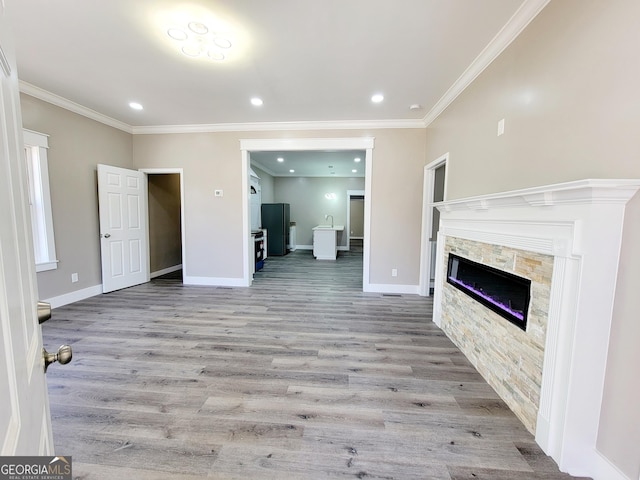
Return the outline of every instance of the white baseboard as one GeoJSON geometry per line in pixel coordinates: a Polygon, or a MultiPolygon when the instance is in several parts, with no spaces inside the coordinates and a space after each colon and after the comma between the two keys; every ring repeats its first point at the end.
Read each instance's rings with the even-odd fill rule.
{"type": "Polygon", "coordinates": [[[589,472],[588,475],[593,477],[594,480],[632,480],[622,472],[597,450],[594,450],[594,461],[595,463],[593,472],[589,472]]]}
{"type": "Polygon", "coordinates": [[[153,272],[150,273],[150,277],[151,279],[180,270],[182,269],[182,264],[180,264],[153,272]]]}
{"type": "Polygon", "coordinates": [[[211,286],[243,287],[247,287],[251,285],[245,282],[243,278],[235,278],[213,277],[205,277],[187,276],[183,276],[183,284],[186,285],[211,286]]]}
{"type": "Polygon", "coordinates": [[[52,309],[56,308],[83,300],[103,293],[103,289],[102,284],[97,285],[54,297],[43,300],[50,304],[52,309]]]}
{"type": "Polygon", "coordinates": [[[364,292],[376,293],[405,294],[419,294],[419,285],[409,285],[387,284],[369,284],[364,286],[364,292]]]}

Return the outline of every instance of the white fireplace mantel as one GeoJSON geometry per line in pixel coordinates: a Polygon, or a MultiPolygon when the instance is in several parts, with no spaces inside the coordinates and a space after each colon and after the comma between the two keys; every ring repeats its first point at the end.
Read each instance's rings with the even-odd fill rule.
{"type": "Polygon", "coordinates": [[[640,188],[640,179],[590,179],[435,203],[441,213],[438,237],[434,299],[434,322],[440,326],[442,315],[442,292],[445,266],[444,239],[448,236],[541,253],[554,256],[554,263],[539,409],[536,430],[536,440],[546,453],[556,460],[561,470],[572,474],[603,478],[602,458],[596,450],[596,445],[604,385],[606,363],[624,218],[625,206],[640,188]]]}

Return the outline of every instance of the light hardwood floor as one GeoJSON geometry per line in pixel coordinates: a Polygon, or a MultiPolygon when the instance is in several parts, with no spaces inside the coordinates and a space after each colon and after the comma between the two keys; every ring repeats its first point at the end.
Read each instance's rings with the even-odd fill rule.
{"type": "Polygon", "coordinates": [[[47,373],[56,453],[73,457],[74,479],[322,479],[326,478],[486,480],[537,479],[568,479],[535,443],[533,438],[448,338],[431,321],[432,299],[409,295],[362,294],[362,254],[342,252],[336,262],[315,261],[309,251],[298,251],[283,257],[270,257],[250,288],[184,287],[175,275],[156,279],[150,283],[90,299],[54,310],[52,319],[43,325],[44,343],[50,351],[63,343],[72,344],[74,359],[68,366],[52,365],[47,373]]]}

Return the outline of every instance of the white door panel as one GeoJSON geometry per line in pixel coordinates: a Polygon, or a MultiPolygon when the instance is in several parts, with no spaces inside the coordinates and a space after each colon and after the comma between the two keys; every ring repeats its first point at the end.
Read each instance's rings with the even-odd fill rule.
{"type": "Polygon", "coordinates": [[[44,374],[42,348],[42,337],[36,314],[37,291],[31,222],[28,204],[26,163],[24,155],[18,85],[12,41],[8,34],[10,30],[4,9],[0,3],[0,206],[0,305],[0,455],[51,455],[53,450],[48,399],[44,374]]]}
{"type": "Polygon", "coordinates": [[[144,214],[146,210],[146,192],[143,172],[104,165],[98,165],[98,180],[103,292],[106,293],[149,281],[148,260],[148,236],[144,214]]]}

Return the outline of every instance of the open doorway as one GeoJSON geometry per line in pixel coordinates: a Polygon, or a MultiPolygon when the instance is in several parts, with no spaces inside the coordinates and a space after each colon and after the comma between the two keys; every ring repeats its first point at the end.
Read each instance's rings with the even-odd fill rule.
{"type": "Polygon", "coordinates": [[[434,286],[435,276],[435,257],[437,246],[439,226],[439,211],[434,204],[446,200],[446,186],[447,164],[450,153],[446,153],[424,167],[423,208],[420,275],[420,282],[419,289],[420,295],[429,296],[434,286]]]}
{"type": "Polygon", "coordinates": [[[364,214],[365,194],[365,190],[349,190],[347,193],[348,198],[347,205],[347,226],[346,230],[348,235],[348,246],[349,250],[357,250],[363,248],[364,236],[364,214]]]}
{"type": "MultiPolygon", "coordinates": [[[[364,137],[362,138],[313,139],[269,139],[241,140],[241,153],[243,173],[243,220],[245,244],[244,263],[244,282],[248,287],[252,283],[252,272],[250,262],[253,258],[250,232],[251,228],[250,195],[250,163],[253,152],[337,152],[359,150],[364,152],[364,168],[365,172],[364,185],[364,229],[363,252],[363,270],[362,277],[363,291],[370,291],[369,274],[369,244],[371,175],[373,156],[373,138],[364,137]]],[[[331,213],[329,208],[322,207],[323,213],[331,213]]],[[[332,192],[323,192],[323,199],[326,194],[332,192]]],[[[318,223],[317,219],[312,219],[313,222],[318,223]]],[[[345,218],[345,224],[349,222],[345,218]]]]}
{"type": "Polygon", "coordinates": [[[151,279],[165,276],[182,280],[184,274],[183,267],[184,249],[183,220],[183,196],[182,173],[181,169],[148,169],[143,171],[146,175],[147,180],[149,248],[149,266],[151,279]]]}

